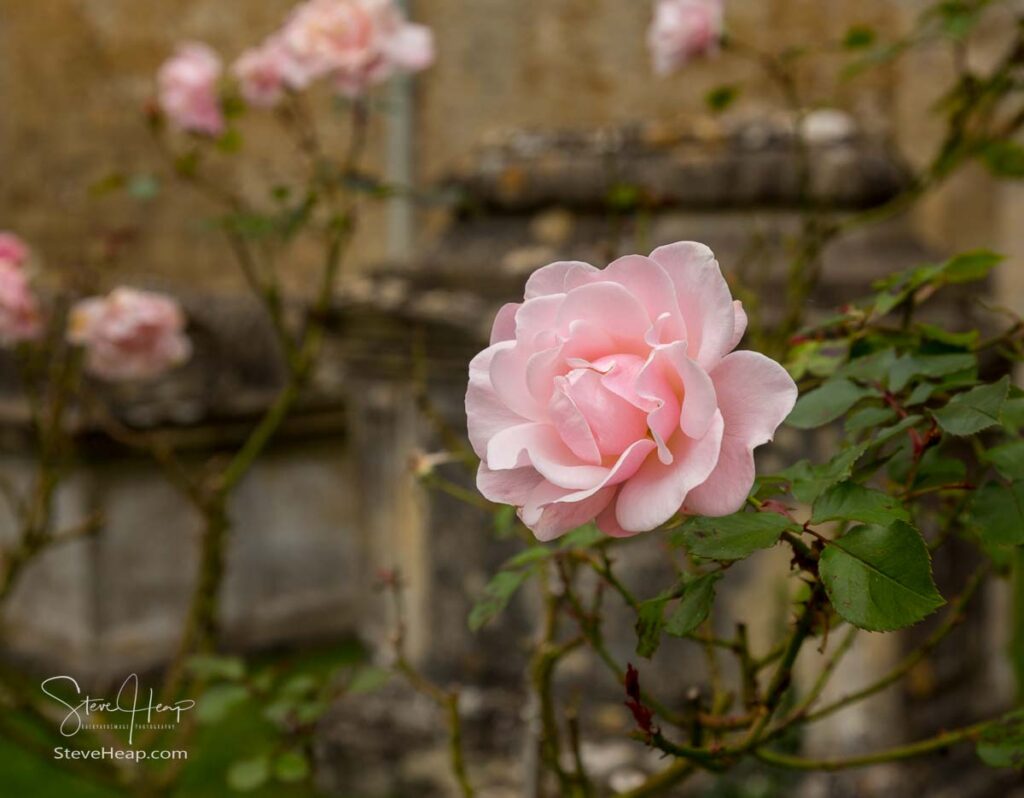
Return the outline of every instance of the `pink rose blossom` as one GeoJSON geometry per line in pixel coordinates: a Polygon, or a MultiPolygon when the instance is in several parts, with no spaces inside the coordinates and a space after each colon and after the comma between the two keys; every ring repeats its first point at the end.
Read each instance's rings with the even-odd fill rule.
{"type": "Polygon", "coordinates": [[[296,67],[290,54],[281,37],[276,36],[269,39],[259,47],[246,50],[233,66],[233,73],[239,82],[242,95],[249,104],[258,107],[272,107],[278,103],[287,88],[296,81],[295,74],[296,67]]]}
{"type": "Polygon", "coordinates": [[[0,339],[5,345],[37,339],[43,333],[43,320],[37,299],[30,286],[27,273],[16,260],[0,257],[0,339]]]}
{"type": "Polygon", "coordinates": [[[174,125],[183,131],[212,136],[218,136],[225,131],[225,122],[220,105],[218,93],[218,82],[222,73],[222,65],[218,54],[204,43],[186,43],[179,46],[175,54],[163,64],[158,73],[158,100],[161,108],[174,125]]]}
{"type": "Polygon", "coordinates": [[[371,86],[387,79],[397,72],[413,72],[428,68],[434,58],[432,33],[424,26],[410,23],[392,0],[306,0],[291,16],[281,34],[292,59],[291,81],[294,88],[302,88],[321,77],[331,79],[340,92],[358,96],[371,86]]]}
{"type": "Polygon", "coordinates": [[[712,252],[704,244],[682,242],[658,248],[648,257],[626,255],[602,270],[581,262],[555,262],[535,272],[527,282],[524,303],[504,305],[494,323],[490,346],[472,360],[466,402],[470,442],[481,459],[477,487],[490,500],[517,506],[521,520],[542,540],[550,540],[593,519],[607,535],[628,536],[657,528],[678,512],[720,516],[740,510],[756,476],[752,449],[768,441],[794,406],[798,390],[782,366],[757,352],[735,351],[748,321],[740,303],[733,299],[712,252]]]}
{"type": "Polygon", "coordinates": [[[648,32],[648,46],[651,52],[655,72],[662,75],[670,73],[680,68],[693,58],[715,53],[723,34],[724,24],[724,13],[723,0],[657,0],[654,17],[648,32]]]}
{"type": "Polygon", "coordinates": [[[144,379],[154,377],[186,361],[191,353],[191,344],[184,332],[186,321],[183,311],[174,299],[161,294],[120,287],[105,297],[95,297],[78,302],[72,310],[69,321],[68,340],[86,349],[86,369],[94,375],[107,380],[144,379]]]}
{"type": "Polygon", "coordinates": [[[8,262],[17,266],[21,266],[27,261],[29,253],[29,248],[21,238],[14,234],[9,232],[0,232],[0,261],[8,262]]]}

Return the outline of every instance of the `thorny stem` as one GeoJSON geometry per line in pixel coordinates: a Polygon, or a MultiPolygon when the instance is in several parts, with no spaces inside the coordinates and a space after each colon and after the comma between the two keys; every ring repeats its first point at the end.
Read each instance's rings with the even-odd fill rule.
{"type": "Polygon", "coordinates": [[[760,708],[761,716],[752,728],[748,736],[742,745],[740,750],[750,750],[756,747],[769,724],[791,682],[793,666],[806,639],[812,632],[817,608],[825,593],[820,583],[814,584],[809,597],[784,650],[765,694],[765,698],[760,708]]]}
{"type": "Polygon", "coordinates": [[[810,759],[794,756],[763,748],[757,749],[753,754],[765,763],[788,769],[807,771],[836,771],[904,760],[949,747],[957,743],[969,740],[976,740],[985,729],[993,724],[992,720],[948,732],[942,733],[934,737],[911,744],[896,747],[872,754],[834,759],[810,759]]]}
{"type": "Polygon", "coordinates": [[[666,790],[683,782],[698,770],[694,764],[684,759],[680,759],[658,773],[648,778],[643,784],[629,791],[619,794],[618,798],[647,798],[661,794],[666,790]]]}
{"type": "Polygon", "coordinates": [[[541,728],[541,737],[539,744],[542,759],[549,770],[557,777],[562,795],[572,795],[573,777],[561,765],[561,747],[553,688],[553,679],[557,665],[561,659],[580,644],[579,638],[561,644],[557,642],[560,599],[550,587],[550,571],[546,568],[541,571],[540,582],[541,593],[544,606],[544,619],[540,637],[530,665],[532,687],[538,699],[541,728]]]}
{"type": "MultiPolygon", "coordinates": [[[[813,722],[877,693],[896,683],[929,655],[953,630],[963,619],[962,613],[965,606],[975,594],[988,570],[988,565],[982,565],[972,574],[959,596],[951,602],[944,621],[929,637],[925,642],[902,661],[888,674],[874,683],[862,689],[849,694],[812,712],[806,712],[802,718],[807,722],[813,722]]],[[[793,721],[801,720],[799,716],[793,716],[793,721]]]]}
{"type": "Polygon", "coordinates": [[[459,710],[459,692],[454,689],[446,690],[425,677],[410,661],[405,651],[406,629],[404,603],[402,595],[402,582],[399,574],[391,573],[385,582],[392,597],[395,620],[395,625],[392,641],[394,649],[394,667],[409,683],[415,690],[430,699],[445,713],[449,736],[449,755],[452,771],[463,798],[473,798],[475,792],[468,775],[464,753],[461,716],[459,710]]]}
{"type": "MultiPolygon", "coordinates": [[[[168,702],[183,687],[188,657],[196,652],[216,646],[220,587],[225,573],[227,546],[231,527],[228,509],[231,494],[269,444],[295,406],[312,375],[325,333],[325,323],[345,248],[351,239],[355,218],[355,202],[343,209],[338,207],[333,186],[327,193],[334,213],[329,223],[325,260],[316,296],[306,326],[295,341],[285,326],[275,281],[263,286],[257,277],[246,241],[228,228],[228,237],[247,281],[272,319],[273,327],[286,359],[288,375],[285,385],[259,422],[224,468],[205,485],[197,486],[189,479],[184,479],[187,494],[204,518],[204,529],[200,542],[200,566],[177,655],[168,668],[160,695],[168,702]]],[[[363,150],[367,117],[361,105],[354,117],[350,147],[345,157],[345,172],[353,171],[363,150]]],[[[184,176],[233,210],[244,207],[240,198],[203,179],[197,174],[184,176]]],[[[174,462],[173,454],[164,452],[164,461],[174,462]]]]}

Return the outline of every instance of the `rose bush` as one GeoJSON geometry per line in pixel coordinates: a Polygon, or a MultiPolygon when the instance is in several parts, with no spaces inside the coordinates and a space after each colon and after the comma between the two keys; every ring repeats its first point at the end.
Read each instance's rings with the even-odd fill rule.
{"type": "Polygon", "coordinates": [[[517,506],[521,518],[540,540],[552,539],[593,519],[610,536],[627,536],[654,529],[680,511],[720,517],[742,508],[755,478],[753,449],[769,440],[794,406],[798,390],[782,366],[758,352],[734,351],[746,328],[746,314],[732,295],[711,250],[699,243],[681,242],[656,249],[649,258],[631,254],[601,270],[582,262],[557,262],[538,270],[527,282],[524,302],[504,306],[495,320],[490,346],[472,360],[466,402],[470,441],[481,461],[477,486],[488,499],[517,506]]]}
{"type": "Polygon", "coordinates": [[[232,68],[232,73],[238,81],[241,93],[246,102],[255,107],[273,107],[283,96],[286,89],[297,82],[293,62],[281,36],[275,34],[260,45],[245,51],[237,60],[232,68]]]}
{"type": "Polygon", "coordinates": [[[0,261],[7,262],[15,266],[21,266],[27,261],[29,254],[29,248],[21,238],[15,234],[8,232],[0,232],[0,261]]]}
{"type": "Polygon", "coordinates": [[[694,58],[712,53],[717,49],[723,34],[724,24],[724,5],[722,0],[658,0],[653,19],[648,31],[648,44],[655,71],[663,75],[677,70],[694,58]]]}
{"type": "Polygon", "coordinates": [[[244,53],[235,64],[233,70],[247,101],[256,106],[271,106],[279,100],[285,89],[302,90],[321,78],[330,81],[339,92],[348,96],[361,96],[370,86],[383,82],[397,73],[419,71],[429,66],[434,58],[433,36],[428,27],[409,22],[394,0],[308,0],[296,8],[281,27],[261,45],[244,53]]]}
{"type": "Polygon", "coordinates": [[[225,123],[218,95],[218,82],[223,71],[220,57],[209,47],[203,43],[189,42],[180,45],[173,56],[162,65],[158,75],[158,101],[161,108],[173,125],[183,131],[202,135],[217,136],[225,130],[225,123]]]}
{"type": "Polygon", "coordinates": [[[43,330],[43,319],[37,298],[31,287],[28,275],[19,262],[0,257],[0,342],[7,344],[14,344],[39,338],[43,330]]]}
{"type": "Polygon", "coordinates": [[[109,380],[127,380],[152,378],[187,360],[191,353],[191,344],[184,332],[186,320],[179,304],[172,298],[156,293],[121,287],[104,297],[92,297],[76,304],[69,317],[68,338],[71,343],[83,346],[86,353],[85,367],[92,375],[109,380]]]}

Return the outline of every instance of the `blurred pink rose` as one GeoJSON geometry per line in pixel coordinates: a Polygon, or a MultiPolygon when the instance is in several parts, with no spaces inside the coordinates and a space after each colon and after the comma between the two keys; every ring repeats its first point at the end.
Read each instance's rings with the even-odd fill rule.
{"type": "Polygon", "coordinates": [[[109,380],[144,379],[154,377],[186,361],[191,353],[191,344],[184,332],[186,319],[178,303],[168,296],[119,286],[106,297],[95,297],[78,302],[69,314],[68,341],[86,348],[86,369],[95,376],[109,380]]]}
{"type": "Polygon", "coordinates": [[[648,32],[648,46],[651,52],[655,72],[663,75],[675,71],[694,58],[716,52],[724,30],[724,0],[657,0],[654,17],[648,32]]]}
{"type": "Polygon", "coordinates": [[[27,274],[19,262],[0,256],[0,340],[5,344],[9,344],[36,339],[43,333],[42,316],[37,299],[31,288],[27,274]]]}
{"type": "Polygon", "coordinates": [[[287,47],[280,36],[270,38],[260,46],[246,50],[234,64],[233,73],[239,82],[242,95],[249,104],[258,107],[272,107],[279,101],[294,80],[295,65],[287,47]]]}
{"type": "Polygon", "coordinates": [[[746,329],[746,316],[738,300],[734,302],[712,252],[703,244],[684,242],[658,248],[649,256],[621,257],[602,271],[582,262],[557,262],[540,269],[527,281],[524,303],[504,305],[494,323],[490,346],[472,360],[466,402],[470,440],[481,461],[476,484],[487,499],[517,506],[520,517],[540,540],[550,540],[593,519],[610,536],[627,536],[657,528],[678,512],[721,516],[743,507],[755,477],[753,449],[769,440],[796,403],[796,386],[781,365],[756,352],[733,351],[746,329]]]}
{"type": "Polygon", "coordinates": [[[0,261],[8,262],[18,266],[23,265],[28,258],[29,253],[29,249],[27,245],[19,236],[9,232],[0,232],[0,261]]]}
{"type": "Polygon", "coordinates": [[[217,53],[205,44],[192,42],[179,45],[175,54],[162,65],[158,74],[158,101],[162,110],[174,125],[183,131],[212,136],[217,136],[224,132],[225,125],[218,94],[218,82],[222,73],[222,63],[217,53]]]}
{"type": "Polygon", "coordinates": [[[384,81],[397,72],[411,72],[426,69],[434,60],[433,38],[428,28],[409,22],[393,0],[307,0],[292,13],[281,34],[293,60],[292,81],[296,88],[302,88],[318,78],[329,78],[342,93],[358,96],[374,84],[384,81]]]}

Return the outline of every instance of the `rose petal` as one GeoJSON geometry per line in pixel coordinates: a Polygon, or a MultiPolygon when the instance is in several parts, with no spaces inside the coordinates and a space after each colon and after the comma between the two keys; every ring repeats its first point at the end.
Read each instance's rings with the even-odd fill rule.
{"type": "Polygon", "coordinates": [[[644,336],[651,323],[646,311],[637,299],[620,284],[608,282],[596,282],[573,289],[565,297],[557,315],[557,330],[567,337],[571,334],[570,323],[581,321],[588,322],[598,326],[615,341],[621,352],[645,351],[644,336]]]}
{"type": "Polygon", "coordinates": [[[797,388],[790,376],[778,363],[758,353],[740,350],[725,357],[712,374],[725,424],[725,429],[719,463],[704,483],[691,492],[687,500],[687,510],[702,515],[717,516],[730,514],[742,509],[755,479],[754,448],[771,440],[777,428],[791,412],[797,398],[797,388]]]}
{"type": "Polygon", "coordinates": [[[687,436],[695,439],[704,437],[712,422],[719,403],[714,385],[710,376],[699,364],[687,355],[687,346],[682,343],[676,343],[658,350],[657,355],[666,359],[678,376],[681,388],[678,394],[682,396],[683,400],[679,410],[679,426],[687,436]]]}
{"type": "Polygon", "coordinates": [[[564,261],[550,264],[539,269],[532,274],[525,285],[525,299],[529,300],[541,296],[566,293],[566,280],[569,275],[591,274],[595,275],[599,274],[600,270],[588,263],[576,261],[564,261]]]}
{"type": "Polygon", "coordinates": [[[487,444],[494,435],[507,428],[521,425],[527,423],[527,419],[513,412],[498,396],[492,386],[489,373],[492,359],[497,351],[502,347],[509,348],[512,342],[503,342],[482,351],[471,361],[469,369],[469,381],[465,401],[468,425],[468,436],[474,452],[481,458],[486,456],[487,444]]]}
{"type": "Polygon", "coordinates": [[[614,497],[615,488],[607,488],[579,501],[567,501],[564,492],[544,483],[537,487],[527,503],[520,512],[520,517],[524,524],[533,531],[539,541],[548,542],[590,521],[601,512],[614,497]]]}
{"type": "Polygon", "coordinates": [[[646,307],[651,322],[659,321],[658,331],[662,341],[678,340],[685,337],[686,331],[673,282],[666,271],[655,261],[650,258],[638,255],[628,255],[613,261],[603,272],[603,278],[621,284],[646,307]]]}
{"type": "Polygon", "coordinates": [[[677,300],[685,323],[689,356],[693,358],[709,372],[729,350],[735,332],[736,316],[730,291],[711,250],[704,245],[694,242],[681,242],[657,248],[650,257],[664,268],[675,284],[677,300]]]}
{"type": "Polygon", "coordinates": [[[730,352],[740,343],[746,331],[748,324],[748,318],[746,313],[740,300],[735,300],[733,304],[735,313],[735,325],[732,339],[728,348],[730,352]]]}
{"type": "Polygon", "coordinates": [[[555,383],[555,389],[548,407],[550,417],[564,443],[584,462],[597,465],[601,465],[601,453],[587,420],[576,404],[568,390],[568,380],[564,377],[558,377],[555,383]]]}
{"type": "Polygon", "coordinates": [[[500,470],[516,468],[531,465],[547,480],[553,484],[566,489],[585,490],[592,488],[609,475],[609,469],[599,466],[583,464],[562,441],[554,427],[549,424],[530,423],[521,426],[508,428],[496,434],[488,443],[486,462],[491,469],[500,470]]]}
{"type": "Polygon", "coordinates": [[[689,491],[706,481],[714,468],[720,454],[723,426],[721,414],[717,413],[705,437],[697,441],[679,433],[667,443],[673,459],[671,465],[666,465],[656,458],[648,458],[634,476],[622,485],[616,501],[616,519],[625,532],[647,531],[658,527],[681,509],[689,491]]]}
{"type": "Polygon", "coordinates": [[[490,340],[491,345],[504,341],[513,340],[516,334],[516,314],[522,303],[507,303],[501,307],[496,316],[492,328],[490,340]]]}
{"type": "Polygon", "coordinates": [[[524,505],[535,488],[544,481],[542,476],[532,467],[496,471],[489,468],[482,462],[478,468],[476,484],[481,494],[490,501],[518,506],[524,505]]]}

